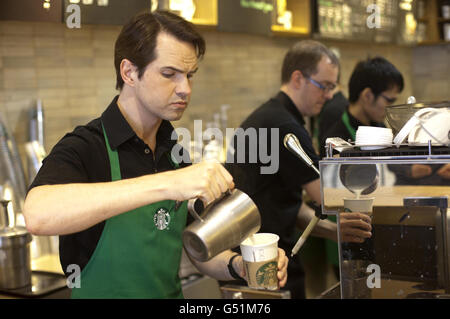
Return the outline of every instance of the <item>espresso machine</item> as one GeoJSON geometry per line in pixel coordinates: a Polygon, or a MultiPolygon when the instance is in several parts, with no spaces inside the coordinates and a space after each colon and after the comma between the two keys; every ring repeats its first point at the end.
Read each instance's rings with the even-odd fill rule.
{"type": "Polygon", "coordinates": [[[339,225],[340,213],[344,212],[344,199],[357,197],[347,183],[350,179],[353,185],[359,185],[361,190],[372,184],[372,189],[358,197],[373,199],[372,217],[372,237],[360,244],[342,242],[340,238],[341,229],[338,225],[338,240],[340,275],[340,283],[322,294],[320,298],[366,298],[370,299],[425,298],[450,298],[450,234],[449,207],[450,179],[441,178],[438,172],[443,166],[450,163],[450,147],[446,145],[435,145],[430,142],[426,145],[392,145],[375,149],[363,150],[356,145],[349,144],[341,146],[339,157],[333,156],[335,150],[332,144],[328,144],[328,155],[319,162],[322,198],[322,213],[336,216],[339,225]],[[413,178],[412,171],[426,169],[429,174],[425,177],[413,178]]]}

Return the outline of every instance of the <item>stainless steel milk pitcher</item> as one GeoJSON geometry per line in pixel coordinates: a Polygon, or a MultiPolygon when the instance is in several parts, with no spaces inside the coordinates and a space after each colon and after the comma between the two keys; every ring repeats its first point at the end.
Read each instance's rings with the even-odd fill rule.
{"type": "Polygon", "coordinates": [[[207,261],[225,250],[236,247],[249,236],[259,231],[261,224],[261,219],[259,211],[255,204],[248,195],[238,189],[234,189],[213,202],[204,208],[203,212],[200,211],[203,205],[199,199],[193,199],[188,202],[188,209],[190,213],[196,220],[187,227],[183,233],[183,244],[189,255],[199,261],[203,262],[207,261]]]}

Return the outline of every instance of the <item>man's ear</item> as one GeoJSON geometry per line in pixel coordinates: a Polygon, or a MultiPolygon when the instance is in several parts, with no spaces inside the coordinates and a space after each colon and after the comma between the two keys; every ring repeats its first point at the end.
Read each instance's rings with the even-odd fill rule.
{"type": "Polygon", "coordinates": [[[293,86],[297,89],[302,85],[302,83],[305,79],[301,71],[297,70],[295,70],[291,75],[291,82],[293,86]]]}
{"type": "Polygon", "coordinates": [[[360,99],[366,104],[370,104],[374,102],[375,97],[371,89],[367,87],[360,93],[360,99]]]}
{"type": "Polygon", "coordinates": [[[138,78],[138,72],[137,68],[131,61],[127,59],[123,59],[121,62],[120,66],[120,70],[121,76],[125,84],[126,84],[133,87],[138,78]]]}

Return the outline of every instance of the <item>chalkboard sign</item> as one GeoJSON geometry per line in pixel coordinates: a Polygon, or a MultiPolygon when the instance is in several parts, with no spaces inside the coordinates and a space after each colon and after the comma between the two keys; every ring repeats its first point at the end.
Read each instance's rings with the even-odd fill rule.
{"type": "Polygon", "coordinates": [[[218,31],[240,32],[267,35],[271,33],[272,13],[275,7],[275,0],[218,0],[218,31]]]}
{"type": "Polygon", "coordinates": [[[321,37],[328,38],[354,40],[370,42],[381,42],[392,43],[396,41],[398,13],[398,0],[377,0],[376,3],[371,1],[347,0],[349,1],[335,0],[315,0],[316,27],[318,32],[321,37]]]}
{"type": "Polygon", "coordinates": [[[34,21],[45,22],[61,22],[62,18],[62,4],[61,0],[54,0],[47,4],[47,8],[44,7],[44,1],[30,0],[0,0],[0,20],[34,21]]]}
{"type": "MultiPolygon", "coordinates": [[[[77,4],[80,8],[81,24],[94,24],[117,25],[123,25],[131,19],[131,17],[140,12],[146,10],[150,11],[150,1],[146,0],[115,0],[101,1],[95,0],[90,4],[85,4],[81,1],[77,4]]],[[[71,13],[66,10],[67,6],[71,5],[70,0],[64,0],[64,7],[65,21],[71,13]]]]}

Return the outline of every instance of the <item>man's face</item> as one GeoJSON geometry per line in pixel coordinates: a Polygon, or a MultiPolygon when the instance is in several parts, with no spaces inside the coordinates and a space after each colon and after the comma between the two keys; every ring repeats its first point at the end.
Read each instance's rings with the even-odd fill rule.
{"type": "Polygon", "coordinates": [[[386,107],[393,104],[397,98],[399,94],[399,89],[395,86],[388,90],[384,91],[379,95],[378,95],[376,99],[373,99],[371,103],[364,104],[364,111],[367,115],[370,120],[376,122],[381,123],[384,121],[386,113],[385,111],[386,107]]]}
{"type": "Polygon", "coordinates": [[[295,103],[303,116],[314,116],[319,114],[325,102],[333,97],[333,88],[336,86],[338,74],[338,67],[332,64],[330,59],[324,56],[320,61],[317,68],[318,72],[310,76],[309,78],[303,76],[302,84],[296,96],[297,97],[295,103]]]}
{"type": "Polygon", "coordinates": [[[191,94],[191,79],[197,69],[197,58],[194,46],[188,43],[180,41],[171,35],[161,31],[157,37],[157,45],[155,49],[156,59],[152,62],[148,64],[141,78],[136,81],[135,90],[136,96],[140,105],[154,117],[158,119],[162,119],[170,121],[179,120],[182,116],[190,100],[191,94]]]}

